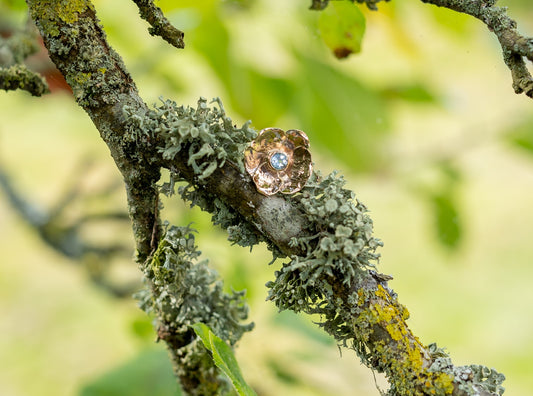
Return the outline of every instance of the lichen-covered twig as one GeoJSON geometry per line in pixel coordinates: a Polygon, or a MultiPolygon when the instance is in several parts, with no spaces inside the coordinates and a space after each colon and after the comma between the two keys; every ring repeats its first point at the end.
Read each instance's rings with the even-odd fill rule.
{"type": "MultiPolygon", "coordinates": [[[[502,49],[504,61],[510,70],[512,78],[514,90],[517,94],[524,93],[529,97],[533,98],[533,78],[527,67],[526,60],[533,62],[533,37],[522,36],[517,30],[517,23],[506,14],[507,7],[495,7],[497,0],[421,0],[422,2],[446,8],[475,17],[484,23],[490,31],[494,33],[498,39],[502,49]]],[[[310,9],[319,10],[325,9],[331,0],[311,0],[311,4],[310,9]]],[[[365,3],[369,9],[377,10],[377,3],[390,0],[349,0],[353,2],[365,3]]]]}
{"type": "Polygon", "coordinates": [[[27,0],[31,15],[39,30],[52,60],[64,76],[71,87],[76,100],[92,119],[102,138],[107,144],[116,163],[124,178],[128,199],[128,205],[136,239],[138,260],[142,263],[152,250],[151,242],[158,229],[157,215],[158,193],[155,184],[159,177],[159,167],[148,162],[152,154],[142,141],[128,142],[124,140],[123,136],[131,121],[123,117],[122,109],[126,105],[136,109],[140,114],[148,109],[138,94],[137,89],[121,59],[108,44],[104,33],[97,20],[93,6],[89,0],[58,2],[54,0],[27,0]]]}
{"type": "MultiPolygon", "coordinates": [[[[503,376],[482,366],[456,367],[441,349],[422,344],[406,326],[407,310],[398,302],[396,294],[387,286],[389,278],[374,271],[379,241],[372,236],[372,223],[364,206],[355,200],[354,194],[343,187],[344,181],[334,174],[321,179],[318,175],[301,193],[290,197],[260,195],[242,165],[243,148],[255,132],[246,124],[238,129],[226,114],[220,102],[218,107],[209,107],[204,99],[200,100],[197,108],[189,108],[167,101],[155,109],[148,109],[139,97],[135,86],[117,54],[109,47],[89,0],[65,1],[59,6],[56,0],[27,0],[32,16],[37,23],[52,58],[71,86],[78,102],[92,118],[124,178],[141,267],[150,271],[161,271],[162,252],[154,241],[159,241],[157,181],[161,167],[171,170],[171,178],[165,190],[172,193],[177,182],[186,182],[177,189],[181,196],[213,214],[213,222],[227,229],[233,242],[246,246],[265,240],[276,255],[290,258],[269,285],[271,298],[280,308],[322,315],[322,327],[342,344],[354,349],[365,364],[388,375],[392,395],[482,395],[501,394],[503,376]]],[[[158,299],[158,284],[151,286],[153,298],[158,299]]],[[[171,257],[180,257],[180,251],[171,251],[171,257]]],[[[153,277],[166,283],[170,279],[153,277]]],[[[163,340],[173,336],[164,334],[163,340]]],[[[173,244],[176,238],[166,242],[173,244]]]]}
{"type": "Polygon", "coordinates": [[[141,18],[147,21],[151,26],[149,29],[149,33],[155,36],[159,36],[172,45],[177,48],[184,48],[185,44],[183,39],[184,37],[184,33],[173,26],[163,14],[160,8],[155,5],[153,0],[133,0],[136,5],[138,6],[141,18]]]}
{"type": "MultiPolygon", "coordinates": [[[[150,141],[151,136],[131,132],[148,111],[146,104],[140,98],[136,87],[118,54],[108,44],[103,30],[97,19],[94,8],[89,0],[77,0],[58,2],[54,0],[27,0],[31,16],[39,30],[52,60],[64,76],[71,87],[76,101],[89,115],[109,149],[114,160],[124,179],[127,194],[128,206],[137,249],[137,261],[143,267],[160,240],[160,228],[158,211],[159,199],[159,190],[156,184],[160,177],[160,154],[157,147],[150,141]],[[126,117],[126,108],[135,113],[135,116],[126,117]]],[[[195,381],[181,384],[186,393],[195,394],[195,381]]],[[[167,341],[175,335],[171,334],[163,338],[171,351],[174,346],[167,341]]],[[[182,363],[178,354],[174,354],[174,365],[178,366],[182,363]]],[[[157,289],[150,286],[155,298],[157,289]]],[[[188,342],[195,341],[189,337],[188,342]]]]}
{"type": "Polygon", "coordinates": [[[150,282],[151,288],[140,293],[138,297],[144,310],[155,317],[158,339],[166,342],[174,362],[181,362],[174,365],[175,372],[182,385],[190,395],[205,396],[224,394],[223,390],[229,390],[229,383],[213,364],[211,356],[203,345],[201,340],[195,336],[191,326],[197,323],[204,323],[223,339],[233,345],[241,338],[243,333],[252,329],[253,324],[242,325],[248,314],[248,308],[244,301],[244,292],[224,293],[222,281],[217,278],[216,272],[210,270],[205,261],[198,260],[200,254],[195,245],[193,230],[188,227],[168,227],[151,260],[145,262],[141,267],[146,279],[150,282]]]}
{"type": "Polygon", "coordinates": [[[171,180],[164,190],[172,192],[177,181],[186,181],[188,186],[177,189],[183,198],[213,214],[213,222],[227,229],[232,241],[244,246],[250,246],[262,240],[267,242],[276,255],[291,257],[276,274],[276,280],[269,283],[270,298],[279,308],[320,315],[323,321],[320,325],[342,345],[353,348],[366,365],[386,374],[391,386],[390,395],[497,395],[503,393],[503,375],[480,365],[454,366],[447,354],[434,346],[425,346],[412,333],[405,322],[409,315],[387,283],[391,278],[380,274],[373,269],[378,256],[375,251],[381,244],[372,234],[372,222],[362,204],[354,199],[354,193],[343,188],[344,180],[333,174],[321,180],[318,176],[298,194],[286,197],[261,195],[242,168],[242,154],[237,149],[249,133],[247,123],[240,128],[234,126],[221,107],[208,109],[205,100],[201,99],[196,109],[183,107],[168,101],[137,120],[137,133],[153,136],[153,141],[164,155],[162,165],[172,171],[171,180]],[[196,159],[193,167],[188,159],[192,157],[196,159]]]}
{"type": "Polygon", "coordinates": [[[505,7],[495,7],[496,0],[421,0],[422,2],[432,4],[466,14],[470,15],[482,21],[497,37],[500,43],[503,53],[504,61],[511,71],[513,82],[513,88],[517,94],[524,93],[529,97],[533,98],[533,78],[526,65],[526,60],[533,62],[533,38],[524,36],[517,32],[517,23],[507,15],[505,7]]]}
{"type": "Polygon", "coordinates": [[[50,91],[44,78],[36,73],[32,72],[23,65],[15,65],[7,68],[0,67],[0,88],[7,91],[12,90],[23,90],[28,92],[33,96],[41,96],[50,91]]]}

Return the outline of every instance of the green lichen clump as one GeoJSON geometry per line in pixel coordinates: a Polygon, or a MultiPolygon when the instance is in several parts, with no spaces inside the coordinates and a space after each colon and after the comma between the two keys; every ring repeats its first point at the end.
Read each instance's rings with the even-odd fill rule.
{"type": "MultiPolygon", "coordinates": [[[[383,243],[372,235],[372,223],[365,206],[356,200],[353,192],[344,188],[345,181],[334,172],[323,179],[317,174],[301,192],[287,198],[299,207],[308,220],[310,237],[294,238],[291,245],[304,253],[294,256],[277,271],[275,280],[268,283],[270,300],[274,301],[280,310],[288,309],[313,315],[319,315],[321,327],[335,338],[340,345],[354,349],[363,362],[377,371],[386,373],[390,384],[389,395],[451,395],[457,381],[451,360],[448,366],[442,367],[437,362],[443,362],[445,358],[428,356],[426,349],[411,332],[406,323],[410,313],[398,302],[396,294],[389,289],[386,282],[390,277],[378,274],[374,269],[380,255],[375,251],[383,243]],[[435,362],[428,367],[430,361],[435,362]]],[[[469,377],[461,386],[471,394],[476,389],[496,389],[501,383],[501,377],[484,372],[485,380],[473,382],[473,377],[469,377]]]]}
{"type": "Polygon", "coordinates": [[[15,65],[7,68],[0,68],[0,89],[7,90],[15,90],[19,89],[24,90],[30,93],[34,96],[40,96],[49,92],[48,86],[43,77],[30,71],[23,65],[15,65]]]}
{"type": "Polygon", "coordinates": [[[465,394],[478,394],[482,391],[495,395],[502,395],[506,389],[502,385],[505,379],[504,375],[491,368],[479,365],[454,366],[449,356],[442,348],[438,348],[436,344],[430,344],[428,347],[429,352],[432,356],[433,362],[428,371],[446,373],[454,378],[454,382],[458,390],[465,392],[465,394]]]}
{"type": "Polygon", "coordinates": [[[200,252],[196,249],[193,231],[190,227],[169,227],[162,238],[155,253],[144,265],[142,269],[150,289],[139,294],[141,308],[155,317],[158,338],[166,341],[175,362],[180,362],[175,367],[176,374],[184,381],[193,381],[198,383],[198,395],[208,395],[215,394],[216,388],[225,384],[207,351],[200,340],[194,334],[191,325],[200,322],[209,326],[220,338],[233,345],[242,337],[243,333],[252,329],[253,324],[241,324],[248,316],[248,308],[244,302],[244,292],[234,292],[230,294],[223,292],[223,282],[217,279],[216,272],[208,268],[206,261],[199,261],[200,252]]]}
{"type": "Polygon", "coordinates": [[[8,38],[4,38],[0,37],[0,89],[7,90],[17,90],[19,89],[27,91],[34,96],[40,96],[50,91],[44,78],[38,74],[31,71],[23,64],[24,60],[29,56],[37,52],[39,48],[37,37],[31,30],[27,29],[17,32],[8,38]]]}
{"type": "Polygon", "coordinates": [[[159,149],[164,159],[174,160],[181,150],[186,149],[188,153],[188,165],[192,167],[200,182],[211,175],[216,169],[222,167],[228,160],[238,165],[243,172],[243,152],[249,141],[256,136],[256,132],[251,128],[249,121],[240,128],[235,127],[231,119],[226,115],[222,102],[218,98],[213,100],[219,107],[210,107],[205,98],[200,98],[196,108],[182,106],[178,106],[175,102],[168,100],[147,115],[152,122],[153,131],[162,143],[159,149]]]}
{"type": "MultiPolygon", "coordinates": [[[[321,181],[317,180],[312,181],[299,193],[290,198],[302,211],[308,220],[311,236],[292,240],[291,245],[305,251],[303,255],[295,256],[276,273],[276,280],[267,284],[270,289],[269,298],[281,309],[290,309],[296,312],[319,313],[327,318],[338,320],[339,305],[332,284],[341,280],[345,284],[350,285],[366,271],[374,268],[379,256],[375,251],[383,243],[372,235],[372,222],[364,205],[356,200],[353,192],[343,188],[345,181],[334,172],[321,181]]],[[[342,329],[346,323],[340,323],[336,327],[326,319],[325,325],[340,339],[344,338],[342,329]]]]}
{"type": "Polygon", "coordinates": [[[170,180],[161,186],[161,191],[169,196],[175,193],[177,184],[181,183],[177,190],[183,199],[212,214],[212,222],[228,231],[230,241],[243,246],[253,246],[263,239],[254,227],[233,209],[226,204],[215,194],[210,193],[205,189],[199,188],[214,171],[229,162],[237,166],[244,174],[243,153],[244,149],[257,134],[248,121],[238,128],[226,114],[220,99],[214,99],[215,106],[209,106],[206,99],[200,97],[196,108],[185,106],[178,106],[174,101],[166,100],[143,115],[139,115],[129,108],[123,109],[131,124],[130,136],[132,140],[145,140],[157,141],[157,149],[166,161],[181,161],[186,152],[187,163],[194,171],[195,183],[185,181],[171,166],[170,180]]]}

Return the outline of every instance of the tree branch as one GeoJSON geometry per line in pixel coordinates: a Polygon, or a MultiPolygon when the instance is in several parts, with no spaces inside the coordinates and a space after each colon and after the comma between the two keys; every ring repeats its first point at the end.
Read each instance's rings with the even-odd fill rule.
{"type": "Polygon", "coordinates": [[[124,106],[134,107],[140,113],[147,111],[147,107],[138,94],[137,89],[121,59],[107,43],[105,35],[96,17],[94,9],[90,1],[73,1],[60,3],[52,0],[28,0],[31,16],[38,26],[51,59],[62,73],[71,87],[76,100],[92,119],[102,138],[107,144],[118,168],[123,175],[127,193],[129,211],[132,221],[137,247],[138,261],[143,262],[152,250],[153,233],[157,233],[158,223],[157,217],[158,193],[155,184],[160,177],[159,168],[147,162],[152,154],[145,141],[132,142],[125,134],[131,121],[124,118],[122,110],[124,106]]]}
{"type": "Polygon", "coordinates": [[[533,78],[527,68],[525,59],[533,62],[533,38],[522,36],[516,29],[517,25],[514,20],[507,16],[505,7],[496,7],[495,5],[497,0],[473,0],[469,1],[459,0],[421,0],[422,2],[432,4],[466,14],[470,15],[482,21],[497,37],[500,43],[502,49],[504,60],[511,72],[513,83],[513,88],[517,94],[524,93],[529,97],[533,98],[533,78]]]}
{"type": "MultiPolygon", "coordinates": [[[[373,270],[379,255],[374,252],[381,242],[372,236],[372,222],[362,204],[354,199],[354,193],[343,188],[344,181],[334,174],[322,179],[318,175],[297,195],[265,197],[258,193],[242,166],[243,150],[254,133],[246,124],[239,128],[234,126],[219,102],[219,108],[209,108],[202,99],[196,109],[181,107],[168,101],[156,109],[149,110],[138,95],[136,88],[118,55],[109,47],[89,1],[58,2],[53,0],[27,0],[31,13],[39,28],[52,58],[73,89],[76,99],[89,115],[100,132],[125,180],[138,254],[137,258],[145,272],[167,274],[168,265],[161,266],[162,257],[180,257],[180,239],[167,239],[170,251],[161,244],[155,253],[152,241],[157,240],[158,223],[156,183],[161,166],[173,172],[167,191],[173,191],[175,182],[188,182],[178,190],[183,197],[213,213],[213,221],[227,229],[232,239],[242,245],[251,245],[263,239],[277,255],[291,256],[270,284],[270,298],[279,308],[320,315],[323,320],[321,326],[341,344],[353,348],[365,364],[387,375],[391,386],[390,395],[445,395],[502,394],[502,375],[481,366],[456,367],[443,351],[433,346],[424,346],[412,333],[405,322],[409,314],[386,283],[390,278],[373,270]]],[[[155,299],[160,295],[154,283],[151,290],[155,299]]],[[[163,302],[160,307],[173,309],[175,305],[163,302]]]]}
{"type": "Polygon", "coordinates": [[[185,44],[183,39],[184,37],[184,33],[173,26],[170,23],[163,14],[160,8],[156,6],[152,0],[133,0],[136,5],[138,6],[141,18],[147,21],[151,26],[149,29],[149,33],[155,36],[159,36],[172,45],[177,48],[184,48],[185,44]]]}
{"type": "Polygon", "coordinates": [[[20,89],[28,92],[33,96],[41,96],[49,91],[48,85],[42,76],[29,70],[23,63],[26,58],[38,50],[35,28],[31,24],[27,24],[24,30],[18,31],[10,37],[5,39],[0,36],[0,89],[7,90],[16,90],[20,89]]]}
{"type": "MultiPolygon", "coordinates": [[[[108,275],[112,258],[120,254],[131,256],[131,248],[117,242],[106,245],[92,243],[83,236],[83,228],[86,224],[98,221],[121,221],[128,220],[126,213],[101,213],[89,215],[66,221],[63,214],[76,199],[80,197],[80,169],[76,169],[76,183],[61,197],[56,205],[50,209],[46,210],[25,198],[15,187],[0,164],[0,189],[6,196],[14,211],[30,226],[46,245],[76,264],[81,264],[90,276],[93,283],[100,287],[112,295],[121,298],[130,297],[140,286],[139,282],[128,283],[112,281],[108,275]]],[[[91,193],[92,197],[100,197],[109,191],[98,191],[91,193]]]]}
{"type": "MultiPolygon", "coordinates": [[[[533,98],[533,78],[526,65],[526,60],[533,62],[533,38],[521,35],[517,30],[517,23],[506,14],[507,7],[495,7],[497,0],[420,0],[424,3],[431,4],[469,15],[473,16],[483,22],[488,28],[492,32],[497,36],[502,49],[504,61],[510,70],[512,78],[514,91],[518,94],[524,93],[529,97],[533,98]]],[[[324,10],[331,0],[311,0],[310,10],[324,10]]],[[[370,10],[377,10],[377,3],[390,0],[348,0],[354,2],[365,3],[370,10]]]]}

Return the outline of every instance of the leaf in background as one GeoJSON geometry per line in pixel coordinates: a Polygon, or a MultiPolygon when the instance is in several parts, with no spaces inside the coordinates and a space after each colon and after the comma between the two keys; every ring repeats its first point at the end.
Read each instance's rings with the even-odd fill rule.
{"type": "Polygon", "coordinates": [[[384,99],[402,100],[414,103],[435,103],[439,100],[431,91],[427,86],[422,83],[414,83],[410,84],[391,86],[381,91],[381,94],[384,99]]]}
{"type": "Polygon", "coordinates": [[[272,126],[274,122],[286,113],[293,95],[293,87],[290,81],[280,78],[276,78],[264,75],[250,68],[234,65],[230,81],[225,81],[230,97],[232,107],[245,119],[252,119],[255,125],[262,129],[263,127],[272,126]]]}
{"type": "MultiPolygon", "coordinates": [[[[3,0],[4,5],[13,10],[18,10],[16,11],[23,10],[27,10],[27,5],[25,1],[23,0],[3,0]]],[[[0,4],[0,8],[1,10],[1,6],[0,4]]]]}
{"type": "Polygon", "coordinates": [[[376,92],[367,88],[354,78],[318,61],[301,55],[298,59],[301,69],[299,73],[302,79],[298,83],[297,89],[293,103],[295,113],[304,130],[310,138],[312,147],[322,147],[327,149],[333,157],[343,162],[353,170],[358,171],[368,171],[377,169],[383,165],[383,158],[381,150],[383,136],[389,131],[388,122],[388,110],[384,102],[376,92]]]}
{"type": "Polygon", "coordinates": [[[228,30],[217,13],[216,6],[213,9],[205,10],[200,14],[201,20],[198,26],[194,30],[189,33],[187,40],[189,41],[191,48],[193,48],[207,60],[213,70],[223,83],[230,78],[231,70],[231,62],[229,50],[229,45],[230,39],[228,30]]]}
{"type": "Polygon", "coordinates": [[[462,174],[461,170],[447,160],[445,160],[437,164],[440,178],[440,182],[432,189],[426,192],[429,198],[432,206],[437,238],[442,245],[450,250],[454,250],[458,248],[462,238],[463,234],[461,218],[459,208],[457,202],[457,188],[462,179],[462,174]]]}
{"type": "Polygon", "coordinates": [[[298,338],[304,337],[327,346],[335,345],[335,339],[321,329],[319,329],[316,325],[312,324],[303,317],[291,311],[283,311],[276,314],[273,318],[273,323],[288,329],[298,334],[298,338]]]}
{"type": "Polygon", "coordinates": [[[469,36],[469,30],[475,23],[473,19],[469,15],[458,13],[442,7],[430,7],[428,10],[433,16],[434,21],[438,23],[443,30],[445,32],[459,36],[464,40],[465,36],[469,36]]]}
{"type": "Polygon", "coordinates": [[[202,323],[197,323],[192,326],[198,336],[201,338],[204,345],[208,350],[212,352],[213,359],[217,367],[221,369],[230,379],[239,395],[244,396],[257,396],[254,391],[245,381],[232,350],[225,342],[214,334],[209,327],[202,323]]]}
{"type": "Polygon", "coordinates": [[[361,45],[365,30],[365,18],[358,6],[351,2],[347,1],[330,2],[327,8],[320,12],[318,23],[318,28],[325,43],[332,51],[335,56],[340,59],[348,57],[351,53],[358,53],[361,49],[361,45]]]}
{"type": "Polygon", "coordinates": [[[181,395],[167,352],[162,348],[157,350],[152,349],[142,352],[132,360],[117,368],[107,373],[81,389],[79,396],[177,396],[181,395]]]}
{"type": "Polygon", "coordinates": [[[435,194],[432,199],[437,230],[437,236],[440,242],[445,246],[452,249],[456,249],[458,246],[462,236],[462,230],[459,218],[459,213],[451,192],[444,191],[440,194],[435,194]]]}
{"type": "Polygon", "coordinates": [[[142,340],[151,340],[155,339],[155,334],[152,322],[149,316],[145,315],[140,315],[134,319],[131,324],[131,329],[134,335],[135,335],[142,340]]]}
{"type": "Polygon", "coordinates": [[[299,378],[297,375],[291,372],[291,367],[287,367],[288,365],[284,363],[282,357],[278,360],[271,359],[267,362],[267,366],[278,379],[285,384],[289,384],[293,386],[301,386],[304,384],[304,380],[299,378]]]}
{"type": "Polygon", "coordinates": [[[510,143],[526,151],[528,154],[533,155],[533,118],[529,118],[531,119],[526,120],[505,133],[505,135],[510,143]]]}
{"type": "Polygon", "coordinates": [[[230,45],[230,34],[222,18],[218,17],[215,12],[213,10],[202,14],[202,22],[191,34],[189,40],[193,49],[197,50],[204,57],[226,89],[230,102],[230,106],[245,119],[253,119],[256,126],[271,126],[274,121],[281,117],[285,113],[291,97],[291,84],[285,79],[272,77],[262,74],[243,64],[231,56],[230,45]]]}

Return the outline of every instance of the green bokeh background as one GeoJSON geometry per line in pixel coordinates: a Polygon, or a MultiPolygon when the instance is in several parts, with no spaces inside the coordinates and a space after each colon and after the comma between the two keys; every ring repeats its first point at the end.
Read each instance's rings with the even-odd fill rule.
{"type": "MultiPolygon", "coordinates": [[[[342,168],[350,186],[371,211],[376,235],[384,241],[380,271],[395,276],[391,284],[411,313],[409,324],[422,342],[446,347],[456,364],[480,363],[505,373],[508,395],[529,395],[533,386],[533,288],[530,284],[533,258],[533,116],[531,99],[512,93],[510,73],[504,65],[496,38],[477,20],[415,1],[396,1],[380,5],[380,12],[363,11],[367,19],[362,52],[343,61],[336,60],[322,42],[317,27],[318,13],[307,10],[310,0],[158,1],[172,22],[186,32],[186,50],[176,50],[148,34],[133,2],[94,1],[112,45],[123,57],[146,102],[155,104],[160,96],[193,106],[199,96],[220,97],[237,125],[251,118],[256,129],[272,126],[305,130],[309,135],[316,168],[325,172],[342,168]]],[[[46,246],[0,193],[0,394],[6,396],[168,395],[177,393],[163,345],[154,344],[155,335],[133,299],[118,300],[90,282],[86,269],[92,258],[76,264],[46,246]]],[[[264,301],[268,291],[264,286],[280,263],[267,266],[271,256],[262,245],[250,251],[228,244],[224,233],[210,224],[209,217],[174,198],[165,200],[164,217],[174,224],[195,223],[200,249],[224,278],[228,288],[247,289],[255,331],[244,336],[236,351],[245,378],[262,395],[378,395],[372,373],[349,351],[342,352],[306,318],[288,313],[278,314],[273,304],[264,301]]],[[[75,177],[80,179],[88,195],[121,180],[107,149],[86,115],[64,91],[36,99],[22,92],[0,92],[0,164],[26,198],[44,209],[53,206],[75,177]],[[89,168],[77,166],[88,158],[93,162],[89,168]]],[[[90,210],[126,211],[124,193],[120,188],[104,199],[75,203],[66,215],[67,220],[90,210]]],[[[83,235],[90,240],[118,239],[132,246],[130,226],[124,224],[88,228],[83,235]]],[[[533,34],[533,8],[528,1],[507,0],[500,5],[508,5],[522,32],[533,34]]],[[[129,256],[115,259],[112,274],[115,279],[136,279],[140,276],[129,256]]],[[[20,1],[0,1],[0,13],[23,21],[23,14],[13,15],[20,1]]]]}

